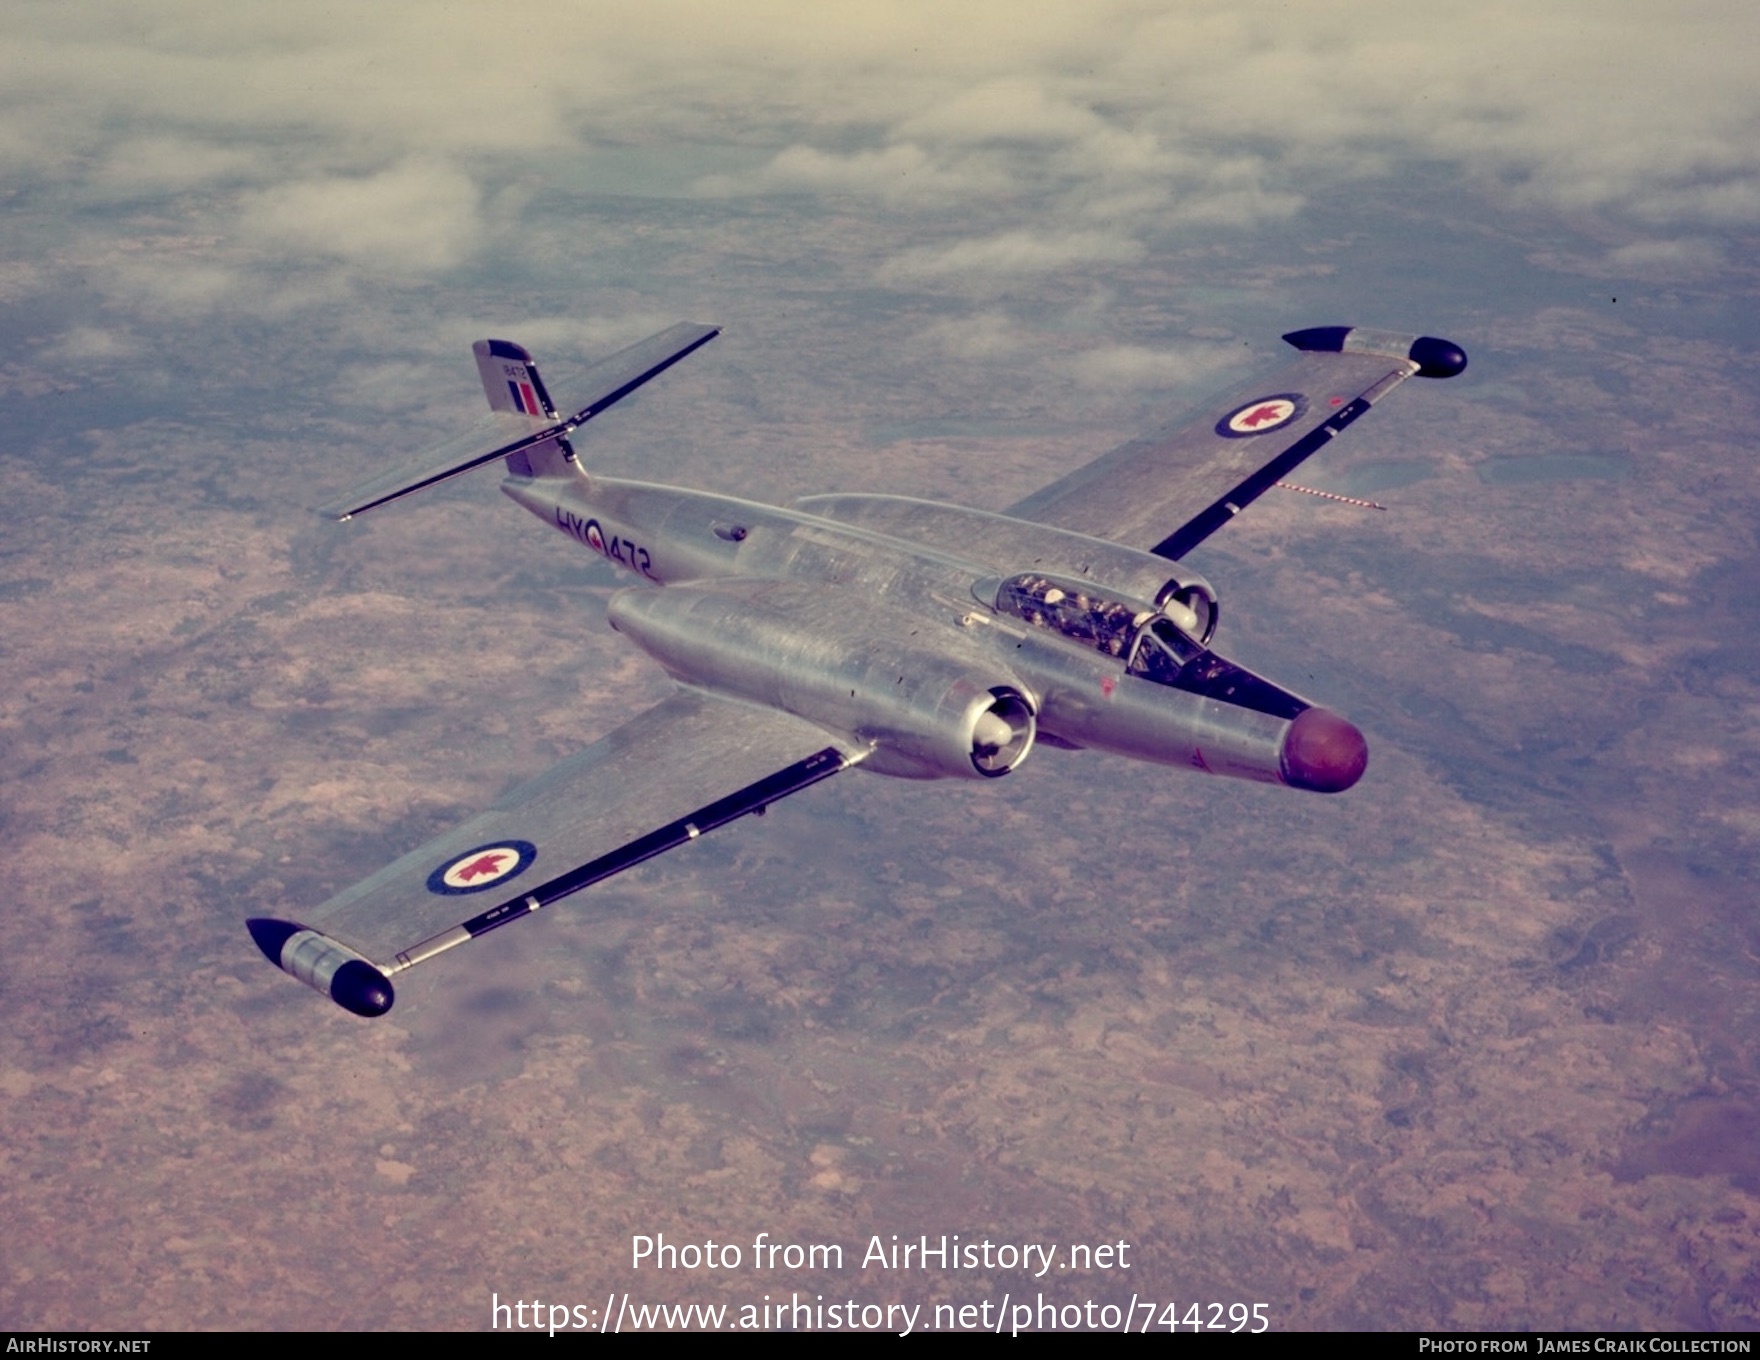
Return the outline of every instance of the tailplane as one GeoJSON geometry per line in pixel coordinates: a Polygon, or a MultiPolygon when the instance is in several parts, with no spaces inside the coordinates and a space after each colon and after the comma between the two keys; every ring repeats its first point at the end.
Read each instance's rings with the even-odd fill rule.
{"type": "Polygon", "coordinates": [[[557,415],[531,355],[522,346],[503,340],[479,340],[473,348],[492,414],[481,424],[392,471],[378,475],[325,508],[324,513],[342,521],[504,458],[509,474],[523,477],[580,476],[568,438],[571,432],[719,335],[719,327],[682,323],[625,349],[590,368],[584,378],[588,403],[566,417],[557,415]]]}

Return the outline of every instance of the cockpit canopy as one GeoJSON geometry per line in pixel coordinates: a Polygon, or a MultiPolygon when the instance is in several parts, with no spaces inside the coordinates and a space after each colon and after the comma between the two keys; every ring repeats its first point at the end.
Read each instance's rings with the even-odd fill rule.
{"type": "Polygon", "coordinates": [[[1168,684],[1184,664],[1203,653],[1216,629],[1217,611],[1214,591],[1199,578],[1169,581],[1154,605],[1112,593],[1089,583],[1037,573],[1022,573],[997,583],[993,600],[996,610],[1119,659],[1134,673],[1168,684]]]}

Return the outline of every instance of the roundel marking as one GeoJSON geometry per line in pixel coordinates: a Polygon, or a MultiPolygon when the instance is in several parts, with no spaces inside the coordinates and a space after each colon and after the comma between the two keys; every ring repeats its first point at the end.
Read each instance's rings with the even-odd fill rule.
{"type": "Polygon", "coordinates": [[[585,527],[585,535],[588,545],[603,555],[606,551],[606,546],[601,528],[596,520],[589,519],[585,527]]]}
{"type": "Polygon", "coordinates": [[[465,895],[485,890],[522,873],[536,859],[537,847],[523,840],[506,840],[486,844],[447,861],[434,869],[427,879],[428,890],[438,895],[465,895]]]}
{"type": "Polygon", "coordinates": [[[1301,416],[1306,410],[1306,399],[1301,393],[1281,393],[1260,397],[1237,408],[1217,423],[1216,433],[1229,438],[1242,438],[1268,433],[1284,427],[1301,416]]]}

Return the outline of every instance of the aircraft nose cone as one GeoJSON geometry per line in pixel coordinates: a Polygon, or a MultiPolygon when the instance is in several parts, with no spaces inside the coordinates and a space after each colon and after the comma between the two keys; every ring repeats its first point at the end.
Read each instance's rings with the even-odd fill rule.
{"type": "Polygon", "coordinates": [[[1335,713],[1318,707],[1303,710],[1292,723],[1284,739],[1280,760],[1284,782],[1291,786],[1317,792],[1331,793],[1349,789],[1358,781],[1366,768],[1368,753],[1366,740],[1355,726],[1335,713]]]}

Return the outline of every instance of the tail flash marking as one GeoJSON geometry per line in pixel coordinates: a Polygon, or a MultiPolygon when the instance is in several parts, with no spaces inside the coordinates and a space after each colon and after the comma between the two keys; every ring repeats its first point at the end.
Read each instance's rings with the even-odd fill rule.
{"type": "Polygon", "coordinates": [[[513,404],[513,409],[521,413],[533,416],[544,416],[548,414],[541,407],[530,384],[509,379],[507,385],[513,404]]]}
{"type": "Polygon", "coordinates": [[[555,419],[556,413],[540,376],[536,362],[530,352],[513,342],[491,339],[476,342],[473,348],[486,395],[492,409],[538,418],[555,419]]]}

